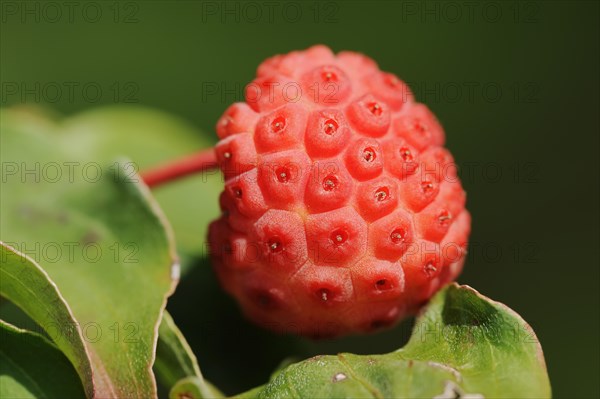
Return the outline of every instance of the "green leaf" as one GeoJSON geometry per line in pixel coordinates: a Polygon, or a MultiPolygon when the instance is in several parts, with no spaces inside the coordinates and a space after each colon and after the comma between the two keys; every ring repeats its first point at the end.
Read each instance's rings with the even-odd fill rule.
{"type": "Polygon", "coordinates": [[[196,377],[187,377],[178,381],[172,388],[169,393],[169,399],[181,399],[183,398],[188,399],[220,399],[226,397],[218,389],[203,379],[196,377]]]}
{"type": "Polygon", "coordinates": [[[85,394],[77,373],[69,361],[61,351],[45,338],[40,335],[17,328],[0,320],[0,398],[54,398],[58,399],[83,397],[85,394]]]}
{"type": "Polygon", "coordinates": [[[92,369],[81,331],[68,306],[55,285],[44,270],[30,258],[20,253],[0,242],[0,295],[8,299],[21,308],[48,331],[53,340],[75,367],[85,386],[88,397],[92,396],[94,388],[92,382],[92,369]]]}
{"type": "MultiPolygon", "coordinates": [[[[75,151],[86,154],[86,159],[101,162],[109,162],[120,156],[125,156],[133,161],[137,169],[144,170],[212,146],[217,134],[205,134],[177,117],[155,110],[138,106],[111,106],[96,109],[76,115],[65,120],[61,127],[66,143],[75,151]]],[[[218,196],[224,188],[220,171],[214,170],[203,174],[189,177],[154,189],[153,193],[171,224],[175,233],[178,248],[185,254],[199,256],[206,255],[206,237],[208,224],[220,214],[218,196]]]]}
{"type": "Polygon", "coordinates": [[[194,391],[199,395],[193,397],[206,398],[220,398],[225,396],[204,380],[197,362],[196,358],[181,332],[177,327],[169,313],[165,311],[159,329],[159,339],[157,347],[156,358],[154,369],[158,377],[164,385],[168,387],[183,386],[188,387],[191,383],[194,387],[194,391]]]}
{"type": "Polygon", "coordinates": [[[171,387],[179,380],[189,376],[201,377],[201,373],[196,358],[181,332],[177,327],[169,313],[165,310],[159,329],[159,337],[154,368],[158,377],[165,386],[171,387]]]}
{"type": "MultiPolygon", "coordinates": [[[[18,173],[3,174],[3,188],[0,194],[0,239],[34,259],[56,284],[81,329],[93,369],[94,388],[96,397],[156,397],[156,384],[152,370],[159,325],[167,296],[173,291],[178,272],[173,241],[164,217],[146,187],[137,183],[138,177],[121,162],[108,168],[89,162],[87,173],[80,168],[70,175],[64,168],[66,162],[80,162],[81,154],[73,155],[57,148],[61,142],[53,132],[18,128],[3,120],[1,131],[3,166],[16,165],[18,173]],[[62,175],[52,174],[48,166],[55,164],[62,168],[62,175]]],[[[44,327],[44,320],[35,320],[44,327]]]]}
{"type": "Polygon", "coordinates": [[[452,284],[437,294],[418,318],[410,340],[404,348],[390,354],[365,356],[342,354],[335,356],[318,356],[290,366],[273,375],[269,383],[238,396],[238,398],[296,398],[307,397],[330,398],[383,398],[387,397],[404,398],[481,398],[485,397],[504,398],[530,398],[551,397],[551,391],[541,347],[530,327],[512,310],[481,295],[470,287],[452,284]]]}
{"type": "Polygon", "coordinates": [[[428,361],[437,361],[460,372],[464,380],[461,386],[468,392],[483,392],[486,396],[505,397],[550,397],[551,393],[545,362],[541,346],[532,328],[515,312],[503,304],[491,300],[470,287],[453,284],[432,300],[427,312],[417,320],[414,331],[418,332],[398,354],[404,357],[428,361]]]}
{"type": "MultiPolygon", "coordinates": [[[[52,135],[56,145],[66,150],[69,155],[68,161],[83,163],[96,162],[105,165],[122,156],[132,160],[127,173],[152,167],[212,146],[216,135],[203,133],[181,119],[157,110],[140,106],[128,106],[116,105],[92,109],[62,120],[44,110],[25,108],[10,108],[2,111],[2,124],[20,130],[32,131],[36,134],[48,133],[52,135]]],[[[202,256],[206,254],[206,234],[208,224],[219,215],[218,197],[223,188],[221,173],[215,170],[174,182],[153,190],[153,194],[173,227],[178,247],[185,256],[202,256]]],[[[75,169],[81,173],[81,167],[75,169]]]]}

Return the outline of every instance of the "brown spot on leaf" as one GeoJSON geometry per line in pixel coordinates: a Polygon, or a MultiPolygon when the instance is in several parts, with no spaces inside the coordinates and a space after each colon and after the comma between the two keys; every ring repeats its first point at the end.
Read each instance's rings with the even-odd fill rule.
{"type": "Polygon", "coordinates": [[[100,236],[97,232],[90,230],[81,238],[81,242],[83,245],[87,245],[91,244],[96,243],[100,240],[100,236]]]}

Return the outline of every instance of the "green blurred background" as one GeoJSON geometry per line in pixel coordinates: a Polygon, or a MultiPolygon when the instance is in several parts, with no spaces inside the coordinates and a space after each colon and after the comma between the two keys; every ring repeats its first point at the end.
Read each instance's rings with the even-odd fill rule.
{"type": "MultiPolygon", "coordinates": [[[[543,346],[555,397],[599,397],[599,160],[599,7],[597,1],[526,1],[468,2],[412,1],[282,2],[144,1],[116,3],[112,1],[58,3],[1,1],[1,53],[2,106],[29,104],[49,106],[66,116],[101,105],[150,106],[183,118],[215,142],[214,123],[230,102],[242,99],[241,88],[253,78],[256,66],[268,56],[324,42],[336,51],[348,49],[363,52],[377,60],[381,68],[395,73],[412,85],[418,99],[431,107],[446,128],[448,145],[460,166],[473,220],[469,259],[460,281],[515,309],[531,324],[543,346]]],[[[207,264],[199,258],[169,302],[169,309],[194,348],[205,376],[230,394],[264,383],[273,369],[287,356],[301,358],[325,352],[383,353],[403,345],[410,333],[410,320],[393,330],[372,336],[317,342],[276,336],[253,327],[241,318],[234,303],[221,293],[207,264]]]]}

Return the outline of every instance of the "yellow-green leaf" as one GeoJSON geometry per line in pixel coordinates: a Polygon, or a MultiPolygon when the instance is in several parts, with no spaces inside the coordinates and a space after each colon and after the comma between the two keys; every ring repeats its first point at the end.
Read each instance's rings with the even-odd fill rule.
{"type": "Polygon", "coordinates": [[[319,356],[291,365],[276,373],[268,384],[240,395],[238,398],[425,398],[548,398],[552,394],[540,345],[530,327],[512,310],[481,295],[470,287],[453,284],[437,294],[419,317],[410,340],[404,348],[388,354],[364,356],[345,354],[334,356],[319,356]]]}
{"type": "MultiPolygon", "coordinates": [[[[92,396],[94,389],[92,379],[92,369],[81,331],[70,309],[55,285],[43,269],[29,257],[0,242],[0,295],[10,300],[22,309],[33,319],[37,321],[52,338],[55,344],[60,348],[76,369],[85,387],[88,396],[92,396]]],[[[7,344],[2,340],[2,347],[7,344]]],[[[17,351],[16,347],[11,350],[17,351]]]]}
{"type": "MultiPolygon", "coordinates": [[[[100,162],[82,160],[81,155],[64,149],[58,132],[51,126],[32,123],[25,125],[12,123],[9,118],[0,124],[1,154],[4,170],[3,188],[0,194],[0,239],[35,260],[55,283],[80,327],[93,370],[93,382],[96,397],[123,397],[150,398],[156,396],[156,384],[152,369],[159,325],[167,296],[173,291],[178,275],[174,244],[170,230],[160,210],[145,186],[139,183],[139,177],[127,167],[128,160],[107,165],[100,162]]],[[[44,320],[35,320],[43,326],[44,320]]]]}
{"type": "Polygon", "coordinates": [[[69,398],[82,398],[85,394],[76,371],[62,352],[43,336],[17,328],[1,320],[0,321],[0,397],[25,399],[32,398],[60,399],[69,398]]]}
{"type": "Polygon", "coordinates": [[[176,325],[169,313],[165,311],[163,317],[159,330],[159,338],[154,369],[158,377],[165,386],[173,389],[177,385],[194,385],[194,391],[197,391],[201,398],[220,398],[225,396],[205,380],[202,375],[195,356],[181,332],[176,325]],[[185,384],[181,381],[186,381],[185,384]]]}

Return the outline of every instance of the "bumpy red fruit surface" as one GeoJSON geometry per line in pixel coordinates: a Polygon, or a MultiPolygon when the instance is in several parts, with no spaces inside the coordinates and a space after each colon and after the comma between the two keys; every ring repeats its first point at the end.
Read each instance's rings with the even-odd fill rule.
{"type": "Polygon", "coordinates": [[[259,66],[256,80],[247,86],[246,102],[232,105],[218,122],[217,132],[221,140],[215,149],[226,181],[221,200],[222,216],[210,225],[209,240],[214,268],[225,290],[236,298],[247,316],[259,324],[276,331],[317,337],[366,332],[387,327],[418,310],[440,287],[456,278],[462,269],[470,227],[470,215],[465,209],[465,196],[451,155],[444,147],[444,132],[436,118],[426,106],[415,101],[407,86],[394,75],[380,71],[374,61],[358,53],[345,52],[335,55],[325,46],[316,46],[306,50],[272,57],[259,66]]]}

